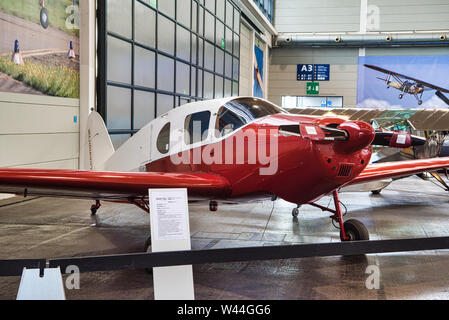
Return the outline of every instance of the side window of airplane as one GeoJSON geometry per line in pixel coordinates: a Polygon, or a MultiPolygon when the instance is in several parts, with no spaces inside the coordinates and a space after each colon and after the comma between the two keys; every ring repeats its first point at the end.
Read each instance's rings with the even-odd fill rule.
{"type": "Polygon", "coordinates": [[[185,144],[191,144],[205,140],[207,137],[211,115],[210,111],[203,111],[201,112],[195,113],[187,116],[185,120],[185,144]]]}
{"type": "Polygon", "coordinates": [[[215,131],[215,136],[218,138],[222,137],[232,132],[245,125],[247,122],[244,117],[235,113],[231,111],[225,107],[221,107],[218,113],[216,122],[215,131]]]}
{"type": "Polygon", "coordinates": [[[169,122],[163,126],[158,135],[156,143],[157,148],[160,153],[164,154],[168,152],[169,151],[170,137],[170,122],[169,122]]]}

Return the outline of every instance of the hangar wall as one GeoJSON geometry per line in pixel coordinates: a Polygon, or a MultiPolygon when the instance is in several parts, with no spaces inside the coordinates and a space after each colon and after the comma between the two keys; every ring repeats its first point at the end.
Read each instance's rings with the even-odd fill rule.
{"type": "MultiPolygon", "coordinates": [[[[338,1],[330,0],[311,1],[277,0],[274,13],[274,25],[279,34],[305,34],[320,33],[324,34],[370,32],[376,33],[401,32],[429,32],[449,29],[449,2],[445,0],[429,0],[424,3],[419,0],[342,0],[338,1]],[[378,24],[374,30],[366,30],[366,23],[372,13],[378,13],[378,24]],[[415,19],[418,13],[420,20],[415,19]]],[[[270,52],[270,73],[268,98],[275,103],[282,105],[282,96],[306,96],[306,81],[296,81],[297,64],[330,64],[330,81],[321,81],[319,96],[343,96],[343,106],[352,107],[356,106],[357,92],[357,68],[359,55],[392,55],[449,55],[449,48],[445,47],[372,48],[350,48],[338,47],[329,48],[317,47],[313,48],[275,47],[270,52]]]]}
{"type": "Polygon", "coordinates": [[[72,99],[13,93],[0,92],[0,108],[1,112],[0,121],[0,167],[17,167],[78,169],[79,145],[79,99],[72,99]]]}

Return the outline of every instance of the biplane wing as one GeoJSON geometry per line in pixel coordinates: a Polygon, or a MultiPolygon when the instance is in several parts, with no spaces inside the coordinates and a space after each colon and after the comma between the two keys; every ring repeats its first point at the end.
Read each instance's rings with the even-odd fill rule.
{"type": "Polygon", "coordinates": [[[449,93],[449,89],[446,89],[421,80],[405,75],[386,69],[379,67],[374,65],[364,64],[365,67],[381,72],[387,74],[391,74],[391,75],[407,79],[413,81],[431,89],[442,92],[449,93]]]}

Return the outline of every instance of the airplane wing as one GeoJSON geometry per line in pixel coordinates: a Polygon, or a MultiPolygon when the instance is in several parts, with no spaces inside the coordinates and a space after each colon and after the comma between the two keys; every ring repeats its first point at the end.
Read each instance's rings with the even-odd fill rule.
{"type": "Polygon", "coordinates": [[[440,91],[442,92],[449,93],[449,90],[444,88],[439,87],[434,85],[415,78],[410,77],[396,72],[379,67],[374,65],[364,64],[365,67],[384,73],[393,75],[401,77],[410,80],[414,81],[434,90],[440,91]]]}
{"type": "Polygon", "coordinates": [[[416,160],[379,163],[369,165],[361,172],[362,173],[346,185],[350,185],[384,179],[402,177],[424,172],[434,171],[440,169],[449,168],[449,157],[444,157],[440,158],[436,158],[416,160]]]}
{"type": "Polygon", "coordinates": [[[208,173],[172,173],[150,172],[111,172],[41,169],[0,168],[0,193],[8,193],[20,195],[30,195],[75,198],[81,198],[99,200],[120,200],[141,199],[148,196],[148,188],[188,188],[189,197],[211,198],[215,196],[224,197],[231,193],[230,183],[223,177],[208,173]]]}

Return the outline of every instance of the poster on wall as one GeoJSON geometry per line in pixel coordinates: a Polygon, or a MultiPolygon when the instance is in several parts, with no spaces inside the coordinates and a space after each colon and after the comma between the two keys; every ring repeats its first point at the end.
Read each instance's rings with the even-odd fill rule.
{"type": "Polygon", "coordinates": [[[263,81],[263,75],[264,69],[263,71],[264,63],[264,52],[256,45],[255,44],[254,51],[254,79],[253,96],[256,97],[263,98],[264,95],[263,90],[264,86],[263,81]]]}
{"type": "Polygon", "coordinates": [[[71,98],[79,98],[79,9],[77,0],[1,0],[0,5],[0,92],[8,92],[51,96],[71,98]]]}
{"type": "Polygon", "coordinates": [[[358,68],[358,78],[357,101],[357,107],[387,109],[412,109],[410,108],[444,109],[449,108],[449,56],[443,55],[441,56],[369,56],[359,57],[358,68]]]}

